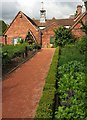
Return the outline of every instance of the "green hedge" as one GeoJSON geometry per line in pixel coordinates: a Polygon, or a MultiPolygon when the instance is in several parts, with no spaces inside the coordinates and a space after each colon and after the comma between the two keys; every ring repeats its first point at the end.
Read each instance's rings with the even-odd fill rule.
{"type": "Polygon", "coordinates": [[[4,66],[10,63],[12,58],[14,58],[20,56],[23,52],[24,54],[25,49],[26,48],[24,47],[29,45],[26,43],[23,44],[15,45],[16,46],[12,45],[3,45],[2,48],[2,65],[4,66]]]}
{"type": "Polygon", "coordinates": [[[57,76],[58,80],[58,90],[57,90],[60,100],[60,104],[58,108],[55,113],[55,120],[87,120],[87,96],[87,76],[84,74],[87,73],[87,59],[86,61],[87,55],[85,51],[83,55],[81,51],[81,50],[86,51],[87,51],[87,47],[85,47],[87,42],[87,41],[85,42],[84,38],[82,38],[82,40],[75,43],[76,44],[71,44],[67,45],[61,49],[61,53],[59,57],[59,61],[58,74],[57,76]],[[83,49],[84,48],[86,49],[83,49]]]}
{"type": "Polygon", "coordinates": [[[77,40],[77,45],[76,43],[78,50],[79,48],[80,53],[83,54],[87,54],[87,37],[82,37],[84,38],[80,38],[79,43],[77,40]]]}
{"type": "Polygon", "coordinates": [[[46,82],[43,90],[43,94],[39,103],[35,116],[35,120],[38,119],[36,120],[40,119],[44,119],[45,118],[46,119],[48,119],[46,118],[51,119],[53,115],[53,110],[52,112],[54,101],[54,96],[56,91],[55,87],[56,79],[56,73],[58,61],[58,58],[59,48],[57,48],[53,57],[53,58],[50,68],[48,75],[46,79],[46,82]]]}
{"type": "Polygon", "coordinates": [[[2,51],[0,50],[2,54],[2,65],[4,66],[10,63],[12,61],[10,60],[16,57],[20,57],[25,51],[25,47],[27,46],[27,51],[32,51],[34,49],[40,49],[41,48],[40,45],[39,45],[35,43],[34,43],[31,45],[30,45],[27,43],[21,43],[23,44],[11,45],[2,45],[2,51]]]}
{"type": "Polygon", "coordinates": [[[61,120],[67,119],[68,120],[86,120],[87,118],[85,110],[86,110],[85,107],[86,107],[85,104],[86,98],[85,100],[86,94],[86,87],[85,80],[84,65],[77,61],[72,61],[65,64],[64,65],[59,67],[58,69],[59,73],[60,79],[58,82],[58,93],[60,96],[60,106],[59,106],[55,116],[56,119],[61,120]]]}
{"type": "Polygon", "coordinates": [[[69,62],[74,60],[82,62],[85,60],[85,55],[80,53],[78,46],[77,48],[77,43],[75,44],[71,44],[67,45],[61,49],[61,55],[59,57],[59,65],[67,64],[69,62]]]}

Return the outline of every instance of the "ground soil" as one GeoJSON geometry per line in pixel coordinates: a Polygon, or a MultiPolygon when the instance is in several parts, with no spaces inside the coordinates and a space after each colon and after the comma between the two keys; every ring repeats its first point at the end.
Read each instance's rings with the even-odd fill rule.
{"type": "Polygon", "coordinates": [[[45,48],[47,49],[43,49],[40,51],[32,58],[28,61],[22,65],[8,76],[7,77],[3,82],[2,88],[3,92],[2,96],[3,100],[2,107],[3,118],[34,118],[35,112],[37,108],[38,104],[42,94],[43,88],[45,83],[45,79],[47,75],[52,59],[53,55],[55,51],[55,49],[53,48],[45,48]]]}

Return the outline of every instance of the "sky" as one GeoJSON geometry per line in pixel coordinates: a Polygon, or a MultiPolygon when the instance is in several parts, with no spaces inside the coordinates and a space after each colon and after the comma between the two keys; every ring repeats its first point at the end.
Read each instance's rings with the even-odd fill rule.
{"type": "Polygon", "coordinates": [[[40,15],[41,3],[43,1],[44,3],[44,9],[46,9],[46,18],[49,19],[53,18],[54,17],[58,19],[64,18],[68,18],[71,14],[72,15],[76,12],[76,8],[78,4],[83,5],[84,5],[82,1],[83,0],[4,0],[0,0],[0,19],[3,19],[7,24],[11,23],[11,22],[14,18],[18,12],[18,11],[22,11],[23,12],[31,18],[40,19],[40,15]]]}

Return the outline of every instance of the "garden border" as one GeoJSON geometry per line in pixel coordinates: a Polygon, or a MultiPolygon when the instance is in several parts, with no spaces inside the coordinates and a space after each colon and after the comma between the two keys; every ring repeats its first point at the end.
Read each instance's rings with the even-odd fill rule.
{"type": "Polygon", "coordinates": [[[35,55],[42,50],[38,50],[36,51],[30,56],[20,63],[15,67],[6,74],[7,75],[2,76],[2,80],[5,80],[6,77],[9,77],[7,76],[13,72],[23,64],[29,60],[35,55]]]}
{"type": "Polygon", "coordinates": [[[51,62],[49,71],[47,76],[46,79],[45,85],[43,89],[43,93],[39,103],[37,107],[37,108],[34,119],[36,120],[41,119],[52,119],[53,117],[54,105],[55,101],[54,98],[55,100],[56,86],[55,88],[56,82],[56,73],[58,61],[59,52],[59,48],[56,48],[53,58],[51,62]]]}

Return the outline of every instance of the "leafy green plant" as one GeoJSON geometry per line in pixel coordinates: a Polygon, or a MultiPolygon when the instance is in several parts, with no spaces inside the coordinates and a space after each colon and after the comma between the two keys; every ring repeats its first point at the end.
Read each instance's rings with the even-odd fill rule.
{"type": "MultiPolygon", "coordinates": [[[[78,48],[76,42],[75,44],[71,44],[64,46],[61,50],[61,55],[59,57],[59,64],[60,66],[64,64],[68,64],[67,63],[74,60],[79,61],[82,63],[85,61],[86,55],[84,54],[80,54],[79,50],[79,46],[78,48]]],[[[79,42],[79,41],[78,40],[78,42],[79,42]]]]}
{"type": "Polygon", "coordinates": [[[19,39],[19,42],[23,44],[10,45],[2,45],[2,52],[1,50],[2,56],[2,64],[4,68],[5,66],[10,65],[8,64],[12,62],[10,61],[14,58],[19,57],[23,55],[25,52],[27,47],[27,51],[32,51],[34,49],[40,49],[40,46],[39,45],[35,43],[35,44],[30,45],[26,42],[24,42],[22,43],[21,39],[19,39]]]}
{"type": "Polygon", "coordinates": [[[41,46],[39,44],[35,43],[32,44],[33,49],[39,49],[37,50],[41,49],[41,46]]]}
{"type": "Polygon", "coordinates": [[[2,48],[2,65],[4,66],[8,64],[9,64],[10,61],[11,63],[11,59],[12,59],[19,56],[23,53],[24,53],[25,47],[26,46],[29,44],[25,43],[24,44],[14,45],[16,46],[12,45],[3,45],[2,48]]]}
{"type": "Polygon", "coordinates": [[[2,20],[0,20],[0,36],[2,36],[7,28],[7,24],[2,20]]]}
{"type": "Polygon", "coordinates": [[[76,44],[81,54],[87,54],[87,37],[82,37],[84,38],[80,38],[79,41],[78,40],[76,44]]]}
{"type": "Polygon", "coordinates": [[[60,96],[60,106],[59,106],[57,111],[55,113],[55,118],[59,120],[69,119],[68,120],[74,119],[78,120],[77,119],[81,120],[86,119],[87,115],[86,117],[85,107],[85,103],[84,100],[86,96],[86,88],[85,79],[84,66],[81,62],[75,61],[70,61],[72,62],[68,62],[68,63],[63,65],[58,68],[58,79],[61,79],[58,82],[58,90],[57,90],[60,96]]]}
{"type": "Polygon", "coordinates": [[[82,29],[84,33],[85,31],[86,36],[87,34],[87,25],[84,24],[82,20],[81,22],[81,26],[82,25],[81,29],[82,29]]]}
{"type": "Polygon", "coordinates": [[[87,111],[86,113],[87,107],[87,102],[86,104],[87,97],[86,99],[87,93],[87,76],[85,74],[87,71],[87,64],[86,60],[87,56],[86,54],[87,54],[86,50],[87,51],[86,47],[87,43],[87,38],[85,37],[83,38],[80,39],[80,40],[73,44],[70,44],[66,45],[62,48],[61,49],[61,53],[59,57],[59,64],[57,77],[58,83],[58,87],[57,91],[60,99],[60,104],[58,108],[55,113],[55,119],[60,120],[86,120],[87,118],[87,111]]]}
{"type": "Polygon", "coordinates": [[[54,30],[55,36],[55,46],[63,46],[68,43],[74,42],[75,41],[71,38],[73,38],[71,33],[70,30],[62,26],[54,30]]]}

